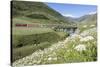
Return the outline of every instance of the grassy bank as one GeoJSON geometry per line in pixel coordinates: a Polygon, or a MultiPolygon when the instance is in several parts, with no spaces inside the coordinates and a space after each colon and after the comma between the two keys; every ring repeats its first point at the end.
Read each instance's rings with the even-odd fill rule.
{"type": "Polygon", "coordinates": [[[13,42],[12,40],[13,44],[13,58],[12,62],[19,59],[24,57],[28,55],[29,55],[37,50],[41,49],[42,50],[45,48],[47,48],[52,45],[52,44],[64,39],[67,35],[68,37],[68,34],[63,32],[56,32],[50,29],[46,28],[34,28],[32,29],[28,28],[30,29],[25,28],[27,29],[17,28],[15,29],[13,29],[13,42]]]}

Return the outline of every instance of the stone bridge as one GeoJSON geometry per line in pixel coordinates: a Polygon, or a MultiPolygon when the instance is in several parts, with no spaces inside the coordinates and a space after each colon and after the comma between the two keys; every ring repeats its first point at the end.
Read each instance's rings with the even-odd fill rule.
{"type": "Polygon", "coordinates": [[[77,29],[77,27],[75,26],[58,26],[54,28],[55,31],[66,32],[70,34],[75,33],[75,32],[77,29]]]}
{"type": "Polygon", "coordinates": [[[30,28],[28,27],[36,28],[34,27],[39,28],[50,28],[56,31],[65,32],[69,33],[69,34],[73,33],[77,30],[77,26],[76,25],[72,25],[60,24],[42,24],[35,23],[31,24],[17,24],[14,26],[19,27],[25,27],[30,28]]]}

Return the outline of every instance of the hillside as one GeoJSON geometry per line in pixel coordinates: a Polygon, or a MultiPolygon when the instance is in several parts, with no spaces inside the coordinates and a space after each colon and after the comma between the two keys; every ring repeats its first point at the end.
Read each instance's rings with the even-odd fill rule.
{"type": "Polygon", "coordinates": [[[97,21],[97,13],[93,14],[87,14],[82,16],[78,18],[73,17],[69,17],[65,16],[66,19],[70,21],[74,22],[78,24],[81,23],[81,24],[84,23],[93,23],[91,22],[96,23],[97,21]]]}
{"type": "Polygon", "coordinates": [[[86,30],[79,34],[78,34],[68,37],[63,41],[59,41],[59,42],[54,44],[50,47],[43,50],[39,50],[30,55],[27,56],[14,62],[13,65],[14,66],[23,65],[21,66],[25,65],[29,66],[34,65],[39,65],[44,64],[42,65],[47,64],[56,64],[69,63],[84,62],[89,62],[93,61],[92,62],[97,60],[97,37],[95,36],[97,36],[96,32],[97,34],[96,28],[92,28],[87,30],[86,30]]]}
{"type": "Polygon", "coordinates": [[[46,3],[37,2],[23,1],[12,1],[12,16],[15,20],[16,23],[16,19],[19,20],[20,20],[20,17],[22,21],[22,19],[31,22],[29,21],[34,21],[30,23],[37,23],[35,22],[40,23],[48,23],[46,24],[51,23],[57,24],[55,23],[59,24],[60,23],[68,23],[72,22],[68,20],[64,20],[66,19],[59,13],[45,4],[46,3]]]}
{"type": "Polygon", "coordinates": [[[94,28],[92,27],[97,27],[97,13],[93,14],[89,15],[91,14],[85,15],[77,19],[77,24],[80,30],[81,31],[85,31],[83,30],[94,28]]]}
{"type": "Polygon", "coordinates": [[[85,15],[79,18],[78,17],[78,22],[84,23],[88,23],[86,22],[91,23],[96,23],[97,21],[97,14],[90,14],[92,15],[89,14],[87,15],[85,15]]]}
{"type": "Polygon", "coordinates": [[[11,62],[13,62],[17,60],[27,56],[40,49],[44,50],[44,48],[48,48],[50,46],[54,43],[55,43],[64,39],[68,36],[68,33],[62,32],[57,32],[50,28],[46,28],[42,26],[43,27],[38,26],[34,27],[34,23],[38,23],[38,25],[47,24],[69,24],[69,21],[67,22],[62,15],[48,6],[44,3],[38,2],[22,1],[12,1],[12,25],[13,23],[12,29],[13,33],[12,31],[12,54],[13,56],[11,62]],[[33,27],[17,27],[16,24],[32,24],[33,22],[33,27]]]}
{"type": "Polygon", "coordinates": [[[64,16],[64,18],[72,23],[77,23],[78,21],[78,17],[77,19],[73,17],[68,16],[64,16]]]}

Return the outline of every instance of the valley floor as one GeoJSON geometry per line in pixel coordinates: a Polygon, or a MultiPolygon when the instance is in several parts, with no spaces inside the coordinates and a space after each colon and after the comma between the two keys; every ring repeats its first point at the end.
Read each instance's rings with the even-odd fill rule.
{"type": "Polygon", "coordinates": [[[13,61],[13,66],[22,65],[33,65],[48,64],[52,64],[65,63],[80,62],[92,61],[96,61],[97,59],[97,50],[96,52],[97,48],[97,32],[96,30],[98,29],[94,28],[91,28],[91,29],[83,31],[82,33],[78,34],[74,34],[68,37],[64,40],[63,41],[59,41],[59,42],[54,44],[48,48],[46,48],[43,50],[38,50],[36,51],[32,54],[21,59],[17,60],[14,62],[13,61]]]}

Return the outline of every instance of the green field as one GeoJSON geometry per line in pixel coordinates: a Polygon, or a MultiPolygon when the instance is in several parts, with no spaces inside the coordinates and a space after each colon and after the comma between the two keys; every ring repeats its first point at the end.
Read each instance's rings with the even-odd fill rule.
{"type": "Polygon", "coordinates": [[[63,40],[67,35],[68,37],[68,34],[63,32],[56,32],[49,28],[18,28],[14,27],[13,30],[13,42],[12,40],[13,44],[13,57],[14,55],[13,60],[14,61],[18,59],[22,58],[28,55],[29,55],[37,50],[42,49],[43,51],[43,49],[48,47],[54,43],[59,42],[57,41],[63,40]]]}
{"type": "Polygon", "coordinates": [[[51,32],[55,32],[51,29],[49,28],[32,28],[22,27],[18,27],[20,28],[15,27],[14,29],[13,27],[13,35],[26,35],[39,34],[51,32]]]}

